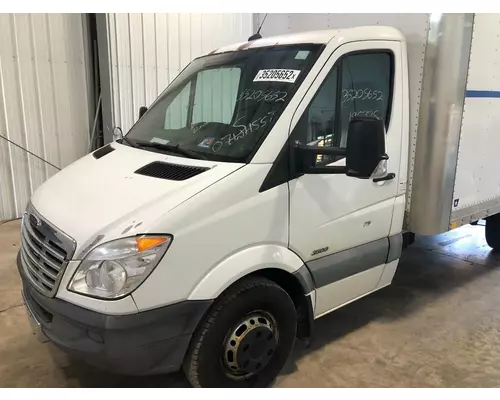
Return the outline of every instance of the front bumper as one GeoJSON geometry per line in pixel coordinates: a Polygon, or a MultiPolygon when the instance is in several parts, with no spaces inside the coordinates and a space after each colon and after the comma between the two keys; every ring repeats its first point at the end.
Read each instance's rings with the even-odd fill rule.
{"type": "Polygon", "coordinates": [[[120,374],[133,375],[144,375],[173,372],[179,370],[190,342],[193,332],[212,301],[186,301],[172,305],[136,314],[119,316],[103,314],[76,306],[60,299],[46,297],[36,290],[25,275],[20,264],[19,253],[17,259],[18,269],[22,280],[23,294],[27,306],[39,323],[41,331],[49,340],[64,351],[96,367],[120,374]]]}

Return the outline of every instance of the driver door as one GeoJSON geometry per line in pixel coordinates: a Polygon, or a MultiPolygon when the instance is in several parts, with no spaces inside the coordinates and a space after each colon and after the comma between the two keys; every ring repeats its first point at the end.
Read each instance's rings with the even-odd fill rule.
{"type": "MultiPolygon", "coordinates": [[[[394,173],[394,178],[378,182],[368,179],[359,179],[342,174],[304,174],[289,182],[290,200],[290,226],[289,247],[304,260],[312,275],[317,289],[315,313],[317,317],[376,289],[388,260],[391,227],[395,200],[398,190],[402,125],[402,91],[401,42],[366,41],[346,44],[336,49],[298,108],[292,122],[292,143],[297,143],[329,147],[345,147],[347,132],[350,119],[355,116],[373,116],[386,121],[386,147],[389,158],[387,173],[394,173]]],[[[318,155],[315,161],[316,166],[345,165],[345,157],[318,155]]]]}

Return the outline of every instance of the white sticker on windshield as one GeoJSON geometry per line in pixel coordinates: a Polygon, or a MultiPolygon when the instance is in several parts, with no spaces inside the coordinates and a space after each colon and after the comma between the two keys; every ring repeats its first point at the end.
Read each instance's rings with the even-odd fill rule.
{"type": "Polygon", "coordinates": [[[164,144],[164,145],[169,143],[169,140],[162,139],[160,138],[155,137],[151,139],[150,142],[162,144],[164,144]]]}
{"type": "Polygon", "coordinates": [[[305,60],[308,56],[310,53],[310,51],[306,51],[303,50],[299,51],[298,51],[295,57],[295,59],[300,60],[305,60]]]}
{"type": "Polygon", "coordinates": [[[266,69],[264,70],[259,70],[253,81],[255,82],[262,81],[270,81],[281,82],[294,83],[296,80],[301,70],[279,69],[266,69]]]}

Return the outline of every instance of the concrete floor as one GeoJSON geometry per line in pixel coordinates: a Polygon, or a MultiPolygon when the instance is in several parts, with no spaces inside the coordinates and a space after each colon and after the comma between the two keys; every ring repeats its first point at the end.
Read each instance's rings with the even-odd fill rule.
{"type": "MultiPolygon", "coordinates": [[[[279,387],[500,387],[500,256],[491,253],[484,240],[484,227],[467,226],[445,234],[431,238],[418,238],[416,243],[405,252],[394,280],[393,285],[343,308],[317,321],[315,339],[308,349],[298,342],[290,361],[275,384],[279,387]]],[[[50,344],[40,344],[32,337],[20,296],[20,284],[15,265],[15,258],[19,245],[19,221],[0,225],[0,387],[184,387],[188,385],[180,373],[167,376],[132,378],[107,374],[70,359],[50,344]]]]}

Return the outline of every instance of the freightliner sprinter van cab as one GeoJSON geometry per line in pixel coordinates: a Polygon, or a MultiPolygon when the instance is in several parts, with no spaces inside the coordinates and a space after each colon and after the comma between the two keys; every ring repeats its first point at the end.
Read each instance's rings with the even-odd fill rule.
{"type": "Polygon", "coordinates": [[[95,366],[130,375],[166,373],[182,369],[193,386],[241,387],[270,385],[282,368],[297,337],[309,338],[315,319],[391,283],[403,248],[403,220],[406,202],[409,148],[409,81],[406,43],[401,31],[387,27],[367,27],[286,35],[221,48],[191,62],[148,109],[124,137],[76,161],[43,184],[33,195],[22,221],[22,245],[17,259],[26,307],[36,335],[95,366]]]}

